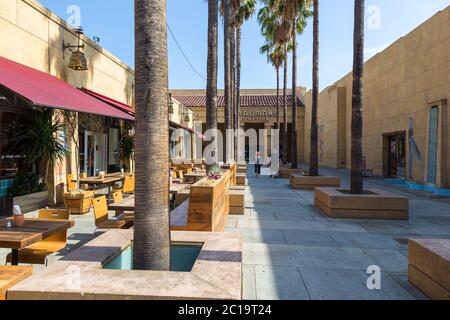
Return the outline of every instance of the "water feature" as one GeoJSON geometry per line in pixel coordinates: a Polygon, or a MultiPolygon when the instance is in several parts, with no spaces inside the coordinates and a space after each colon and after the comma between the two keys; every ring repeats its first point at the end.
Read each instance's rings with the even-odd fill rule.
{"type": "MultiPolygon", "coordinates": [[[[201,245],[196,245],[172,244],[171,249],[171,271],[184,272],[191,272],[196,260],[198,257],[202,247],[201,245]]],[[[108,262],[103,266],[103,269],[118,270],[133,270],[133,249],[132,245],[127,248],[114,257],[108,262]]]]}

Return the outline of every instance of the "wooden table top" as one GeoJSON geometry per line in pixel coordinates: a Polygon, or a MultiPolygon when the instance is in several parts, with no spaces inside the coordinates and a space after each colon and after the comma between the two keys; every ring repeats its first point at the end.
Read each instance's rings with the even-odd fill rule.
{"type": "Polygon", "coordinates": [[[74,226],[75,224],[73,220],[58,220],[36,219],[32,219],[26,218],[23,227],[17,227],[7,228],[5,223],[13,218],[8,218],[0,221],[0,248],[21,249],[59,233],[64,231],[74,226]]]}
{"type": "Polygon", "coordinates": [[[206,172],[202,173],[204,172],[198,173],[193,172],[191,173],[187,173],[183,175],[186,177],[206,177],[206,172]]]}
{"type": "Polygon", "coordinates": [[[110,184],[124,180],[124,176],[104,176],[106,177],[102,179],[99,177],[91,177],[80,179],[79,180],[80,183],[83,184],[110,184]]]}
{"type": "Polygon", "coordinates": [[[22,280],[32,275],[33,269],[31,266],[0,266],[0,300],[6,300],[6,293],[9,288],[18,283],[22,280]]]}

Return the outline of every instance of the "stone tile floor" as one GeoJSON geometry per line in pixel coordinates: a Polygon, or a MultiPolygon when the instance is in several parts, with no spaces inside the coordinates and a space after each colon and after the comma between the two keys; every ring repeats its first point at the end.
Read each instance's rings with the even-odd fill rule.
{"type": "MultiPolygon", "coordinates": [[[[329,219],[313,206],[313,192],[293,190],[289,187],[288,180],[263,178],[255,179],[250,174],[246,197],[246,205],[245,216],[229,216],[226,230],[243,233],[245,240],[243,262],[244,299],[427,299],[422,293],[407,282],[408,252],[407,239],[411,237],[422,238],[450,238],[450,200],[429,199],[395,189],[391,190],[409,196],[411,217],[410,221],[392,221],[329,219]],[[381,290],[369,290],[366,285],[369,275],[365,272],[370,265],[380,266],[381,272],[381,290]]],[[[94,234],[95,228],[92,212],[83,216],[74,216],[77,225],[69,231],[68,246],[71,251],[90,240],[101,233],[94,234]]],[[[342,176],[344,188],[348,186],[348,171],[340,170],[322,169],[322,173],[342,176]]],[[[380,178],[367,178],[366,186],[386,188],[392,188],[384,184],[380,178]]],[[[50,257],[49,264],[61,258],[66,252],[61,252],[50,257]]],[[[8,250],[0,249],[0,263],[3,263],[8,250]]],[[[42,270],[43,266],[35,266],[35,272],[42,270]]]]}

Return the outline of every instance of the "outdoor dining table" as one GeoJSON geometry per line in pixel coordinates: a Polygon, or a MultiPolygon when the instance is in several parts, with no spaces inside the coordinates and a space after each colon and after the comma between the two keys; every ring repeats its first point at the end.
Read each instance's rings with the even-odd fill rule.
{"type": "MultiPolygon", "coordinates": [[[[135,197],[134,195],[125,198],[122,200],[116,203],[109,204],[108,207],[109,210],[119,212],[134,212],[135,210],[135,197]]],[[[189,184],[172,184],[170,187],[170,193],[171,195],[175,195],[179,192],[189,187],[189,184]]]]}
{"type": "Polygon", "coordinates": [[[106,174],[104,178],[102,178],[98,176],[93,177],[81,178],[78,180],[72,180],[74,181],[72,182],[77,182],[77,181],[81,184],[87,185],[95,187],[100,186],[104,186],[108,188],[108,200],[111,200],[111,197],[114,184],[118,182],[123,181],[128,173],[126,174],[122,174],[119,172],[120,173],[116,173],[106,174]]]}
{"type": "Polygon", "coordinates": [[[59,220],[37,219],[26,218],[23,225],[20,227],[15,227],[13,223],[11,228],[6,226],[8,221],[14,222],[12,218],[8,218],[0,221],[0,248],[10,248],[12,256],[11,261],[11,265],[18,265],[19,261],[19,250],[38,242],[46,239],[54,235],[62,232],[74,226],[74,220],[59,220]]]}

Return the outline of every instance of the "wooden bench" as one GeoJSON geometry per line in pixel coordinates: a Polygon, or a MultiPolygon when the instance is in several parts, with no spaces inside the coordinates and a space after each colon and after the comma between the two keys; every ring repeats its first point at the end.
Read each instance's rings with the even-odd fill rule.
{"type": "Polygon", "coordinates": [[[230,203],[230,214],[237,215],[244,215],[245,201],[245,189],[243,190],[235,189],[231,188],[229,189],[230,203]]]}
{"type": "Polygon", "coordinates": [[[434,300],[450,300],[450,239],[411,239],[409,242],[409,259],[408,278],[410,282],[424,293],[430,298],[434,300]]]}
{"type": "Polygon", "coordinates": [[[172,230],[186,230],[188,223],[189,204],[189,200],[186,200],[181,204],[171,211],[170,216],[171,231],[172,230]]]}
{"type": "Polygon", "coordinates": [[[175,207],[177,207],[187,200],[189,199],[190,193],[190,188],[186,188],[178,192],[175,197],[175,207]]]}
{"type": "Polygon", "coordinates": [[[32,267],[12,266],[0,266],[0,300],[7,300],[7,290],[16,284],[23,280],[32,275],[33,269],[32,267]]]}

